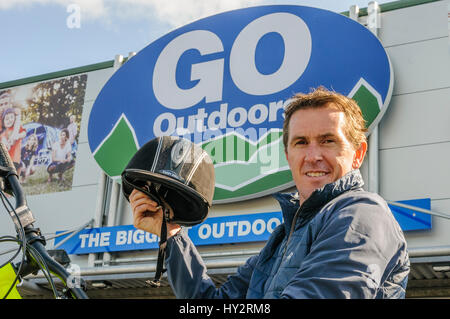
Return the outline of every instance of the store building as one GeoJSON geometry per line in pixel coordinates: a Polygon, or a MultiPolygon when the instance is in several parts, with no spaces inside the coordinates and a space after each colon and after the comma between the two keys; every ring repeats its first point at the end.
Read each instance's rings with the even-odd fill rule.
{"type": "MultiPolygon", "coordinates": [[[[15,107],[28,103],[22,113],[23,125],[27,132],[26,140],[31,135],[37,135],[36,164],[38,168],[34,174],[24,176],[29,205],[37,218],[39,226],[48,239],[47,248],[65,248],[69,254],[74,274],[80,274],[87,282],[89,296],[97,298],[174,298],[172,291],[165,278],[160,288],[151,288],[145,281],[154,277],[157,255],[157,238],[134,229],[129,205],[122,194],[120,184],[106,174],[99,164],[99,147],[93,147],[91,133],[96,123],[89,122],[100,93],[112,76],[135,58],[132,52],[128,57],[116,56],[115,60],[4,83],[0,83],[0,97],[15,107]],[[56,141],[61,130],[70,126],[69,138],[75,132],[74,139],[68,141],[72,145],[73,165],[60,176],[56,173],[51,177],[43,168],[50,163],[49,147],[56,141]],[[43,120],[38,114],[60,112],[51,120],[43,120]],[[51,98],[58,98],[58,110],[52,110],[51,98]]],[[[398,1],[378,6],[372,2],[367,9],[352,8],[343,14],[359,22],[377,36],[388,55],[394,76],[386,107],[369,136],[370,154],[361,170],[366,181],[366,188],[377,192],[387,200],[405,232],[412,264],[407,291],[407,298],[428,297],[450,297],[450,170],[447,165],[450,154],[450,39],[449,1],[417,0],[413,1],[398,1]]],[[[258,191],[260,196],[255,198],[247,194],[235,195],[240,200],[230,200],[226,196],[214,203],[206,222],[189,230],[208,268],[210,276],[219,285],[249,257],[259,252],[272,229],[281,222],[280,208],[270,192],[292,190],[292,184],[287,183],[258,191]]],[[[40,298],[49,296],[46,279],[39,274],[25,279],[19,290],[24,298],[40,298]]],[[[272,105],[268,102],[266,111],[260,109],[258,114],[276,114],[281,105],[275,101],[272,105]]],[[[0,223],[1,233],[12,233],[12,223],[6,219],[0,223]]],[[[127,124],[127,119],[120,117],[113,125],[118,129],[127,124]]],[[[159,130],[164,133],[166,126],[161,126],[159,130]]],[[[165,120],[170,127],[170,117],[165,120]]]]}

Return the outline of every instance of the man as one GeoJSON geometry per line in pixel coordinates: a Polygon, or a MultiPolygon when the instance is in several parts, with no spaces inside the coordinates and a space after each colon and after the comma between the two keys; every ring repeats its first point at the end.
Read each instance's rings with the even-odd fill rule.
{"type": "MultiPolygon", "coordinates": [[[[403,234],[386,203],[380,196],[362,190],[363,183],[359,170],[367,149],[365,124],[360,109],[354,101],[342,95],[320,88],[311,93],[296,95],[286,109],[283,136],[286,155],[298,193],[276,195],[282,209],[284,223],[277,227],[259,254],[248,259],[246,263],[218,289],[206,274],[206,269],[197,251],[185,233],[176,225],[169,225],[166,263],[168,278],[177,297],[182,298],[404,298],[409,268],[409,259],[403,234]]],[[[136,227],[158,235],[161,223],[161,210],[142,193],[134,190],[130,197],[136,227]]]]}

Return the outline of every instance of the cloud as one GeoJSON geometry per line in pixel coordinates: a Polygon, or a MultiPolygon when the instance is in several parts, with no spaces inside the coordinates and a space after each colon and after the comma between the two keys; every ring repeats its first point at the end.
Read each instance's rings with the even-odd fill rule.
{"type": "Polygon", "coordinates": [[[141,0],[132,0],[131,3],[135,3],[139,5],[149,6],[149,9],[153,9],[156,15],[160,20],[169,24],[175,27],[180,26],[192,21],[217,13],[239,8],[247,7],[252,5],[256,5],[262,1],[260,0],[229,0],[225,1],[221,0],[176,0],[178,1],[156,0],[149,1],[141,0]]]}
{"type": "Polygon", "coordinates": [[[34,5],[59,5],[67,8],[72,4],[78,4],[83,19],[95,20],[98,19],[112,21],[117,18],[124,20],[129,19],[157,19],[161,22],[169,25],[173,27],[177,27],[197,19],[217,13],[230,10],[261,4],[264,0],[156,0],[0,0],[0,10],[5,10],[18,7],[30,7],[34,5]]]}
{"type": "Polygon", "coordinates": [[[17,8],[29,8],[36,5],[42,5],[40,6],[51,5],[59,5],[63,7],[67,8],[71,5],[75,4],[79,6],[80,12],[85,18],[90,19],[104,18],[107,14],[107,8],[104,0],[0,0],[0,10],[5,10],[17,8]]]}

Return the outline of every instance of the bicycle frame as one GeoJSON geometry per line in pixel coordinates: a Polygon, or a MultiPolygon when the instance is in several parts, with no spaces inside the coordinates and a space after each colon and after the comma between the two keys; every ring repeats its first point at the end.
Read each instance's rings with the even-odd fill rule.
{"type": "Polygon", "coordinates": [[[40,229],[34,227],[35,220],[27,204],[26,197],[19,182],[15,168],[4,145],[0,142],[0,178],[3,179],[2,190],[13,195],[16,200],[15,208],[11,208],[10,214],[16,228],[17,235],[26,249],[24,250],[25,254],[20,262],[14,266],[17,274],[17,278],[26,276],[40,270],[44,267],[61,280],[66,288],[63,295],[56,295],[55,298],[70,297],[78,299],[87,299],[88,297],[85,291],[86,286],[82,280],[80,286],[67,285],[71,275],[64,267],[49,255],[45,247],[46,243],[45,239],[41,234],[40,229]]]}

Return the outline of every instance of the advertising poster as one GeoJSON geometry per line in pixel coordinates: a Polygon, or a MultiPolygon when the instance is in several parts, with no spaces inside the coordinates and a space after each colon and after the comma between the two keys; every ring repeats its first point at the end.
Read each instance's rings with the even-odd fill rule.
{"type": "Polygon", "coordinates": [[[78,144],[78,139],[87,79],[87,75],[83,74],[42,82],[0,90],[0,140],[7,148],[18,173],[22,185],[27,195],[31,195],[67,191],[72,188],[72,182],[78,144]]]}

